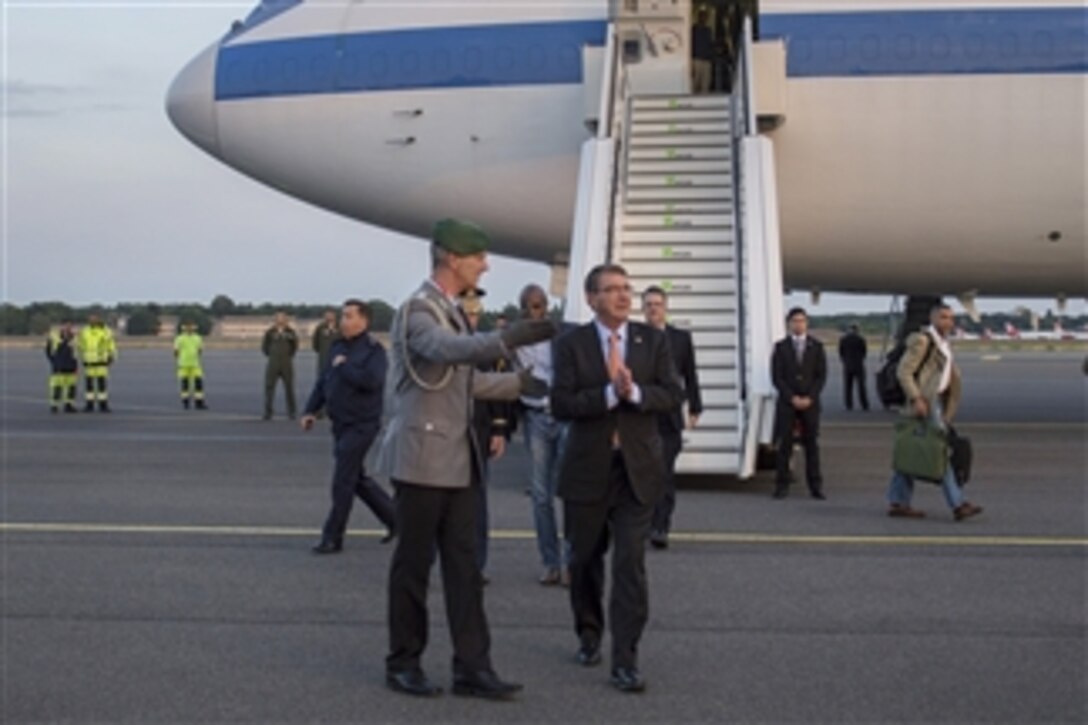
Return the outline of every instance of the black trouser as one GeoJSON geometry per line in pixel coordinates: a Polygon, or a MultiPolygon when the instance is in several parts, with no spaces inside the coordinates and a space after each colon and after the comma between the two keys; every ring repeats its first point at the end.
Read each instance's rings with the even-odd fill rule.
{"type": "Polygon", "coordinates": [[[676,492],[675,481],[675,465],[682,446],[682,433],[671,428],[667,431],[662,429],[661,434],[666,468],[665,493],[654,509],[652,528],[655,531],[667,534],[671,527],[671,517],[675,507],[676,492]]]}
{"type": "Polygon", "coordinates": [[[200,376],[195,376],[191,378],[186,377],[181,378],[179,382],[181,395],[182,399],[187,399],[191,397],[197,400],[203,400],[204,396],[204,391],[203,378],[200,376]],[[192,382],[190,388],[190,379],[192,382]]]}
{"type": "Polygon", "coordinates": [[[569,569],[571,577],[570,597],[576,632],[582,642],[600,642],[604,626],[603,598],[604,590],[604,557],[611,539],[614,546],[611,564],[612,585],[608,614],[611,625],[613,667],[636,667],[638,643],[648,618],[648,587],[645,566],[645,540],[650,528],[653,506],[639,502],[632,489],[622,457],[617,451],[610,467],[608,493],[602,501],[589,503],[564,501],[564,519],[566,536],[571,548],[569,569]]]}
{"type": "Polygon", "coordinates": [[[489,476],[489,462],[485,460],[482,464],[483,476],[479,485],[473,487],[476,493],[477,504],[477,526],[476,559],[478,568],[482,574],[485,570],[488,558],[489,538],[489,514],[487,484],[489,476]]]}
{"type": "Polygon", "coordinates": [[[820,471],[817,424],[810,420],[807,425],[804,417],[813,418],[813,414],[802,416],[795,412],[791,414],[779,412],[778,439],[776,488],[785,489],[790,483],[789,465],[794,443],[799,441],[805,449],[806,479],[810,491],[820,491],[822,487],[822,477],[820,471]],[[793,421],[795,417],[802,417],[802,426],[800,438],[796,440],[793,431],[793,421]],[[780,419],[785,414],[785,420],[780,419]]]}
{"type": "Polygon", "coordinates": [[[844,368],[843,374],[844,378],[844,384],[845,406],[847,410],[853,410],[853,389],[855,381],[859,392],[859,399],[862,409],[868,410],[869,406],[867,394],[865,368],[863,366],[859,368],[844,368]]]}
{"type": "Polygon", "coordinates": [[[454,651],[453,664],[454,672],[490,670],[490,635],[483,608],[482,579],[476,559],[478,491],[473,490],[479,483],[467,488],[436,488],[394,480],[398,539],[390,568],[388,611],[390,650],[386,660],[387,670],[393,673],[417,669],[428,639],[427,593],[430,570],[437,552],[440,557],[447,618],[454,651]]]}
{"type": "Polygon", "coordinates": [[[289,362],[270,362],[266,368],[265,381],[265,408],[264,413],[266,417],[271,417],[273,413],[273,402],[276,384],[278,380],[282,380],[284,384],[288,416],[294,417],[296,413],[296,403],[293,382],[293,364],[289,362]]]}
{"type": "Polygon", "coordinates": [[[323,540],[342,541],[353,504],[354,496],[358,496],[387,528],[393,529],[395,525],[395,511],[392,499],[378,483],[366,475],[364,464],[365,457],[379,429],[375,424],[362,426],[350,425],[341,426],[333,424],[335,465],[331,491],[332,507],[323,528],[323,540]]]}

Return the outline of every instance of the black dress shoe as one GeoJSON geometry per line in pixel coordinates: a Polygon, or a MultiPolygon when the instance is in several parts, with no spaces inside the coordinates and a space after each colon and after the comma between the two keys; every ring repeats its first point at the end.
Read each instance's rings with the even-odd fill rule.
{"type": "Polygon", "coordinates": [[[637,668],[619,667],[613,667],[611,677],[611,685],[621,692],[641,693],[645,690],[646,684],[637,668]]]}
{"type": "Polygon", "coordinates": [[[576,660],[578,664],[587,667],[595,666],[601,663],[601,657],[599,643],[591,641],[583,641],[576,654],[576,660]]]}
{"type": "Polygon", "coordinates": [[[487,699],[508,699],[524,688],[521,684],[502,681],[492,670],[483,670],[476,672],[462,672],[454,674],[453,687],[453,694],[460,696],[466,696],[479,697],[487,699]]]}
{"type": "Polygon", "coordinates": [[[668,546],[668,534],[663,531],[655,530],[651,532],[649,539],[653,548],[658,549],[666,549],[668,546]]]}
{"type": "Polygon", "coordinates": [[[386,673],[386,683],[389,688],[395,691],[415,696],[426,697],[435,696],[441,694],[441,688],[431,683],[424,673],[419,669],[386,673]]]}
{"type": "Polygon", "coordinates": [[[818,500],[826,500],[826,496],[822,492],[821,490],[811,490],[810,493],[811,498],[818,500]]]}
{"type": "Polygon", "coordinates": [[[330,554],[342,552],[343,547],[342,540],[323,539],[311,549],[315,554],[330,554]]]}

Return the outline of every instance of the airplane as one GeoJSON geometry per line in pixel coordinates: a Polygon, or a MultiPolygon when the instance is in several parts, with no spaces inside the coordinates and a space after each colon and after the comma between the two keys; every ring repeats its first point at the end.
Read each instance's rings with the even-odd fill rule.
{"type": "Polygon", "coordinates": [[[632,281],[666,284],[678,325],[693,331],[706,406],[698,430],[685,432],[680,471],[750,475],[772,437],[775,394],[766,366],[774,340],[783,334],[782,290],[906,294],[908,317],[924,319],[935,296],[954,295],[974,314],[977,296],[1056,297],[1060,303],[1088,292],[1084,255],[1086,247],[1083,109],[1088,90],[1088,10],[1077,0],[762,0],[740,36],[731,97],[690,96],[687,59],[691,4],[688,0],[415,0],[407,2],[265,0],[183,68],[166,94],[167,115],[187,139],[237,171],[314,205],[390,230],[426,238],[435,219],[451,216],[471,219],[488,230],[494,253],[551,264],[553,293],[566,295],[566,318],[584,321],[588,313],[579,283],[588,265],[610,254],[632,270],[632,281]]]}
{"type": "MultiPolygon", "coordinates": [[[[759,20],[761,41],[783,40],[787,49],[784,119],[766,134],[774,143],[784,285],[795,290],[978,296],[1084,297],[1086,240],[1083,112],[1086,90],[1088,13],[1079,0],[762,0],[759,20]]],[[[371,3],[343,0],[267,0],[183,68],[168,92],[167,111],[174,124],[193,143],[244,174],[320,207],[388,229],[426,238],[433,220],[451,215],[474,219],[490,232],[496,253],[562,266],[568,252],[575,206],[580,144],[587,138],[579,47],[605,43],[609,0],[371,3]]]]}

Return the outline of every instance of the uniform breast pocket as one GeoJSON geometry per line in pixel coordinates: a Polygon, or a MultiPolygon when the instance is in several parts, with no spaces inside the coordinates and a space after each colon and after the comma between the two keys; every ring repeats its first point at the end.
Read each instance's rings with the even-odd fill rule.
{"type": "Polygon", "coordinates": [[[419,421],[408,426],[408,444],[414,456],[418,456],[416,462],[420,463],[432,461],[434,457],[441,456],[448,446],[450,431],[446,423],[438,421],[419,421]]]}

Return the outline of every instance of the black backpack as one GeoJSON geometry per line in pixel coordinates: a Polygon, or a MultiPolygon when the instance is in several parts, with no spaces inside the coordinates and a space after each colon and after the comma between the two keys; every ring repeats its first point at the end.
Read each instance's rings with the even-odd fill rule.
{"type": "MultiPolygon", "coordinates": [[[[885,408],[899,407],[907,403],[905,393],[898,380],[897,371],[898,365],[906,350],[905,343],[900,343],[888,353],[884,363],[876,373],[875,377],[877,394],[885,408]]],[[[935,345],[933,341],[929,340],[925,356],[919,366],[918,370],[924,367],[930,356],[935,345]]]]}

